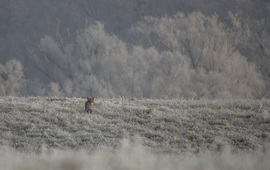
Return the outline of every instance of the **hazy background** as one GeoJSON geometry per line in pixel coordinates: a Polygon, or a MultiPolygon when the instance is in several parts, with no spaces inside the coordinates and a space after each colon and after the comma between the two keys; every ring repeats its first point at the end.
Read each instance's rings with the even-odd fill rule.
{"type": "Polygon", "coordinates": [[[270,98],[270,3],[266,0],[128,0],[48,0],[44,1],[28,0],[0,0],[0,95],[69,96],[84,97],[90,95],[100,97],[122,97],[177,98],[270,98]]]}

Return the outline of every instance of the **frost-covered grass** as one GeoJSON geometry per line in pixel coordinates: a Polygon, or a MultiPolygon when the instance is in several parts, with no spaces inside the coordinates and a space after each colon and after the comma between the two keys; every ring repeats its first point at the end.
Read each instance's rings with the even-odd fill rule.
{"type": "Polygon", "coordinates": [[[30,97],[25,98],[15,97],[0,97],[0,169],[16,170],[33,169],[135,169],[267,169],[270,165],[269,159],[270,155],[270,100],[185,100],[177,99],[173,100],[131,99],[122,98],[110,99],[95,98],[95,108],[92,114],[84,113],[84,105],[85,99],[77,98],[52,98],[30,97]]]}

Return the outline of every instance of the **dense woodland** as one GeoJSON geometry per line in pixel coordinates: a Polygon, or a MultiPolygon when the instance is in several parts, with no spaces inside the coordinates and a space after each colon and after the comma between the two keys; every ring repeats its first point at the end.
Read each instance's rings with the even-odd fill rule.
{"type": "Polygon", "coordinates": [[[85,97],[90,95],[100,97],[113,97],[122,96],[131,98],[135,97],[160,98],[270,98],[270,2],[266,0],[128,0],[48,0],[44,1],[26,0],[1,0],[0,8],[0,95],[30,96],[68,96],[85,97]]]}

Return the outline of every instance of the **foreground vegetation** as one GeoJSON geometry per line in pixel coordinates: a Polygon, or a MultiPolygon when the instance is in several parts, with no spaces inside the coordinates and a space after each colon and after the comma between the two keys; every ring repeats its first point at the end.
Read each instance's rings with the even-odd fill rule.
{"type": "Polygon", "coordinates": [[[256,169],[265,169],[270,166],[268,159],[270,155],[269,149],[270,145],[270,100],[191,100],[177,99],[173,100],[127,99],[123,98],[111,99],[96,99],[93,114],[86,114],[83,107],[85,99],[77,98],[5,97],[0,97],[0,169],[34,168],[45,169],[66,169],[67,165],[71,169],[180,169],[212,168],[217,169],[256,169]]]}

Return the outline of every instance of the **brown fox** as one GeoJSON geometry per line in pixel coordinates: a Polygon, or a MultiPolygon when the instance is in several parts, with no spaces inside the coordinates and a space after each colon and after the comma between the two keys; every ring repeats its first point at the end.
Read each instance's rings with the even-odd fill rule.
{"type": "Polygon", "coordinates": [[[87,101],[85,103],[85,112],[89,112],[88,113],[90,112],[91,114],[94,108],[94,97],[90,98],[91,97],[87,97],[87,101]]]}

